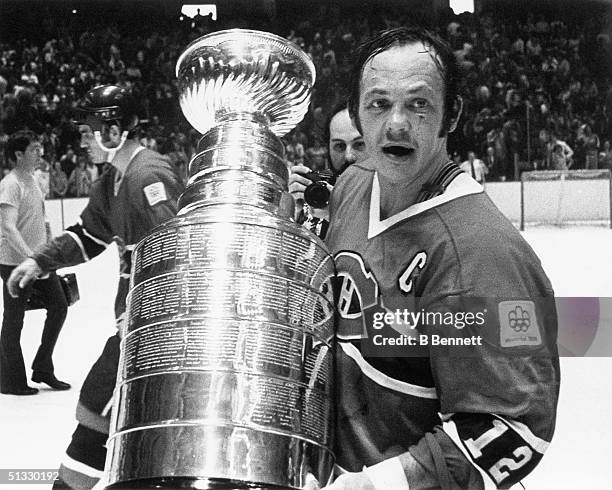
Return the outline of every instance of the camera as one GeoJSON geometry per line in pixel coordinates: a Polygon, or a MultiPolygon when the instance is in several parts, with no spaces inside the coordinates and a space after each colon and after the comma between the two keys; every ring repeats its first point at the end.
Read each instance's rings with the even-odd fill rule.
{"type": "Polygon", "coordinates": [[[336,181],[336,176],[331,171],[325,170],[320,171],[314,171],[304,175],[312,181],[313,183],[307,186],[304,192],[304,199],[307,204],[314,208],[319,209],[324,208],[328,205],[330,194],[327,184],[333,186],[336,181]]]}

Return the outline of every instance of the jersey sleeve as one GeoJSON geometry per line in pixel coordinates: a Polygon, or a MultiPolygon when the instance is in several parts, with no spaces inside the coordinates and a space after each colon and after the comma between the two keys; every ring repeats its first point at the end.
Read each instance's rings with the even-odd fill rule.
{"type": "Polygon", "coordinates": [[[111,229],[102,207],[103,194],[102,187],[105,183],[101,178],[92,188],[89,201],[82,213],[79,222],[69,227],[61,234],[35,251],[32,257],[45,272],[85,262],[102,253],[113,240],[111,229]]]}
{"type": "Polygon", "coordinates": [[[178,175],[169,167],[157,166],[142,179],[142,186],[140,198],[142,205],[139,210],[139,214],[145,225],[144,228],[150,231],[157,226],[175,216],[177,212],[177,202],[179,197],[183,190],[183,185],[178,175]]]}
{"type": "MultiPolygon", "coordinates": [[[[477,470],[487,488],[507,488],[518,482],[534,469],[548,447],[554,431],[560,378],[557,348],[557,320],[554,296],[548,280],[539,267],[539,263],[530,250],[501,251],[484,247],[474,247],[474,251],[461,256],[462,270],[458,276],[439,267],[436,273],[444,282],[450,277],[458,277],[454,290],[446,283],[446,293],[433,297],[423,296],[421,306],[434,320],[419,328],[428,335],[431,367],[439,397],[442,423],[430,440],[411,448],[410,452],[418,461],[453,460],[457,471],[457,454],[463,455],[465,462],[477,470]],[[448,450],[440,452],[431,449],[435,444],[448,450]]],[[[449,468],[448,464],[435,464],[435,468],[449,468]]]]}

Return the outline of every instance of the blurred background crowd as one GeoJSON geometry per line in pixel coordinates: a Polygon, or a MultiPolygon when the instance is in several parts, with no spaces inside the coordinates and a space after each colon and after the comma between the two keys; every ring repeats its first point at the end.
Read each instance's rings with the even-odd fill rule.
{"type": "Polygon", "coordinates": [[[259,29],[273,32],[294,41],[313,59],[318,77],[307,117],[285,138],[288,164],[304,163],[314,169],[325,167],[327,147],[323,134],[329,110],[345,97],[352,52],[359,43],[377,29],[419,22],[438,32],[452,45],[464,74],[459,87],[465,106],[457,131],[449,138],[450,157],[461,163],[469,154],[485,163],[488,180],[515,181],[524,169],[612,168],[612,84],[612,15],[610,1],[564,2],[480,1],[476,13],[456,15],[449,9],[432,11],[424,0],[344,2],[340,1],[273,2],[272,13],[251,12],[238,14],[182,16],[179,7],[160,9],[160,2],[13,2],[2,0],[0,34],[0,165],[4,176],[11,168],[3,148],[11,132],[27,127],[42,134],[45,163],[36,173],[48,198],[87,196],[92,183],[104,169],[88,161],[87,154],[80,151],[78,134],[70,119],[71,110],[88,89],[103,83],[114,83],[130,89],[138,98],[143,123],[140,127],[142,144],[166,155],[185,177],[188,163],[196,148],[200,135],[190,127],[180,112],[175,74],[176,59],[191,41],[209,32],[236,27],[259,29]]]}

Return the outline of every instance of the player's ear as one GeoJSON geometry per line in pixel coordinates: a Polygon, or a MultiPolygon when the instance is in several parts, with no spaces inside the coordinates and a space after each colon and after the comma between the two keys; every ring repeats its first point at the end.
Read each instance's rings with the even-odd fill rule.
{"type": "Polygon", "coordinates": [[[112,141],[117,143],[120,141],[121,137],[121,131],[120,127],[116,124],[111,124],[109,127],[109,137],[112,141]]]}
{"type": "Polygon", "coordinates": [[[133,115],[130,119],[129,123],[126,128],[122,128],[127,131],[130,131],[140,123],[140,119],[137,115],[133,115]]]}
{"type": "Polygon", "coordinates": [[[457,127],[463,108],[463,100],[461,96],[457,95],[453,104],[453,108],[451,114],[447,123],[447,133],[449,134],[455,131],[457,127]]]}

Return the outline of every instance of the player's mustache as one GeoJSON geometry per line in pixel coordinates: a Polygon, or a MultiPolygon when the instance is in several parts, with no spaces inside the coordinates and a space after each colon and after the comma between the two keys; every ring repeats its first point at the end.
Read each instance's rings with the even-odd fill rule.
{"type": "Polygon", "coordinates": [[[412,139],[410,132],[405,128],[401,128],[395,129],[391,128],[387,128],[385,132],[385,137],[388,142],[395,143],[400,143],[408,146],[415,147],[416,143],[412,139]]]}

